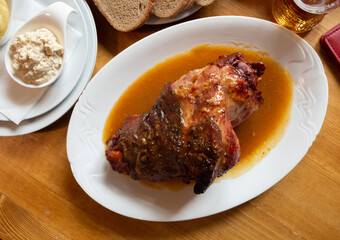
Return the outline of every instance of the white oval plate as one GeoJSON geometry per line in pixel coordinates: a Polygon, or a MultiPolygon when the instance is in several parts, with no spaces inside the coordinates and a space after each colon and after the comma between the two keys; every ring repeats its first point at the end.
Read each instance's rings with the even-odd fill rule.
{"type": "Polygon", "coordinates": [[[160,18],[156,16],[151,14],[149,18],[145,23],[147,25],[158,25],[170,23],[181,20],[193,14],[201,8],[201,6],[194,4],[194,5],[185,11],[181,12],[176,15],[172,17],[166,18],[160,18]]]}
{"type": "MultiPolygon", "coordinates": [[[[85,32],[82,32],[83,37],[86,37],[88,41],[87,57],[82,72],[79,73],[79,79],[74,87],[64,100],[52,109],[43,114],[31,119],[27,119],[23,121],[18,125],[15,124],[9,121],[0,121],[0,136],[14,136],[21,135],[37,131],[49,125],[54,122],[67,112],[75,103],[90,79],[92,75],[96,60],[97,50],[97,34],[93,17],[89,7],[85,1],[81,0],[67,0],[66,3],[70,4],[73,8],[77,10],[78,14],[81,15],[83,21],[82,25],[86,26],[85,32]]],[[[44,1],[45,5],[53,1],[52,0],[44,1]]]]}
{"type": "MultiPolygon", "coordinates": [[[[71,1],[64,1],[76,10],[77,14],[71,14],[68,20],[68,27],[71,27],[81,35],[77,46],[73,51],[72,55],[65,66],[62,74],[56,82],[52,84],[33,108],[25,117],[25,119],[30,119],[36,117],[45,113],[52,109],[65,99],[73,89],[79,80],[84,68],[87,57],[88,42],[87,31],[83,14],[81,13],[77,4],[71,1]]],[[[20,11],[14,11],[14,20],[23,23],[35,15],[36,14],[29,11],[22,11],[26,7],[17,3],[15,8],[21,8],[20,11]]],[[[36,4],[40,5],[42,10],[54,1],[48,0],[50,1],[35,0],[36,4]]],[[[0,114],[0,121],[9,121],[6,117],[0,114]]]]}
{"type": "Polygon", "coordinates": [[[67,137],[67,153],[75,179],[89,196],[105,207],[120,214],[137,219],[156,221],[175,221],[192,219],[206,216],[224,211],[243,203],[257,196],[271,187],[291,171],[306,153],[320,130],[325,116],[328,99],[328,88],[327,81],[321,61],[313,48],[295,34],[271,22],[253,18],[232,16],[223,16],[196,20],[173,26],[143,39],[128,48],[114,58],[98,72],[89,84],[74,109],[69,125],[67,137]],[[246,173],[235,179],[226,179],[214,184],[202,195],[195,195],[191,186],[186,187],[179,191],[161,190],[150,188],[117,173],[112,171],[104,156],[104,145],[102,141],[102,134],[105,121],[113,105],[128,86],[143,73],[157,63],[166,59],[171,56],[189,50],[198,45],[206,43],[231,45],[235,42],[240,42],[254,46],[269,53],[271,57],[279,62],[288,69],[295,83],[293,104],[291,111],[291,119],[284,136],[280,142],[261,162],[246,173]]]}

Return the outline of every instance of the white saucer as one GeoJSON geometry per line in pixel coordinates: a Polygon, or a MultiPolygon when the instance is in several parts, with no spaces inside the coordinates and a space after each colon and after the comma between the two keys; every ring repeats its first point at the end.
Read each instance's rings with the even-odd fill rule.
{"type": "MultiPolygon", "coordinates": [[[[13,136],[25,134],[37,131],[49,125],[58,119],[71,108],[81,94],[92,75],[95,64],[97,51],[97,35],[94,20],[90,9],[85,1],[81,0],[75,0],[73,1],[65,1],[77,11],[79,16],[81,19],[82,32],[83,37],[87,39],[87,48],[78,47],[83,52],[87,52],[87,58],[85,55],[83,66],[78,67],[76,63],[71,70],[73,71],[77,69],[72,75],[67,75],[64,73],[67,77],[74,77],[78,79],[74,87],[66,97],[49,110],[46,112],[34,118],[24,120],[18,125],[8,121],[0,121],[0,136],[13,136]]],[[[42,104],[39,106],[44,106],[45,97],[50,99],[48,91],[38,104],[42,104]]],[[[55,1],[50,0],[44,1],[40,0],[41,4],[46,6],[55,1]]],[[[81,65],[82,60],[77,58],[78,55],[71,56],[81,65]]],[[[76,24],[72,20],[69,24],[76,24]]],[[[54,87],[59,87],[56,83],[54,87]]],[[[81,53],[73,53],[77,55],[81,53]]],[[[45,109],[49,107],[46,105],[45,109]]]]}
{"type": "MultiPolygon", "coordinates": [[[[36,117],[52,109],[56,106],[68,96],[77,83],[81,75],[84,68],[87,57],[87,51],[83,51],[88,48],[88,38],[86,33],[87,31],[83,14],[79,10],[75,8],[78,14],[71,14],[68,20],[68,31],[71,28],[80,33],[81,33],[80,39],[78,44],[74,50],[72,55],[65,66],[63,73],[59,78],[54,84],[50,86],[43,96],[30,112],[26,115],[25,119],[28,119],[36,117]]],[[[14,20],[19,21],[23,18],[28,19],[32,17],[34,13],[27,11],[27,15],[23,17],[18,12],[14,11],[14,20]]],[[[43,7],[47,7],[51,3],[54,1],[46,1],[36,0],[34,1],[43,7]]],[[[0,114],[0,121],[9,121],[6,117],[0,114]]],[[[72,1],[69,5],[76,6],[72,1]]]]}

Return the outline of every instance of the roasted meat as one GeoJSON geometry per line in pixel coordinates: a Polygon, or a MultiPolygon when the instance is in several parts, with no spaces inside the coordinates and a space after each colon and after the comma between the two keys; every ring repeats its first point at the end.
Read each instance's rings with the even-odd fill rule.
{"type": "Polygon", "coordinates": [[[233,128],[241,122],[262,105],[263,101],[261,94],[256,88],[259,78],[266,69],[262,63],[248,63],[244,58],[242,52],[233,54],[220,56],[218,60],[201,69],[194,70],[183,76],[174,83],[167,83],[151,110],[146,113],[129,117],[124,121],[121,129],[109,140],[105,154],[113,170],[125,174],[131,175],[133,179],[147,179],[151,181],[158,182],[181,180],[186,183],[195,180],[194,192],[198,194],[203,193],[213,182],[215,178],[223,175],[238,162],[240,154],[239,142],[233,128]]]}

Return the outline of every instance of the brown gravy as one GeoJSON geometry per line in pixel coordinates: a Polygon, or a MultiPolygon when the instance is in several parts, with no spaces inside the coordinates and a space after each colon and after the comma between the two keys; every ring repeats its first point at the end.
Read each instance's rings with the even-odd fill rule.
{"type": "MultiPolygon", "coordinates": [[[[257,163],[279,142],[283,135],[290,119],[290,113],[293,97],[293,82],[287,70],[274,60],[269,57],[267,53],[250,49],[246,47],[244,48],[221,45],[217,45],[203,44],[196,47],[191,50],[181,54],[176,55],[156,65],[141,76],[130,85],[120,97],[113,107],[106,121],[103,133],[103,141],[106,142],[121,126],[124,119],[131,115],[143,113],[149,111],[159,95],[163,87],[166,82],[174,82],[181,76],[194,69],[200,68],[217,59],[219,55],[230,54],[237,51],[241,51],[249,62],[256,62],[261,61],[266,65],[266,70],[258,86],[264,99],[264,103],[262,107],[244,122],[234,129],[239,139],[241,147],[241,157],[239,163],[222,178],[236,177],[250,169],[257,163]]],[[[175,189],[172,185],[169,189],[175,189]]],[[[145,185],[152,186],[152,184],[146,184],[145,185]]],[[[160,188],[158,183],[156,188],[160,188]]]]}

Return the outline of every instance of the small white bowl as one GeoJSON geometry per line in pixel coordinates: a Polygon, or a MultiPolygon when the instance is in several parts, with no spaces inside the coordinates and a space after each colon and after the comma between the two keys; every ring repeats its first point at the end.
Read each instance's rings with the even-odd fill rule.
{"type": "Polygon", "coordinates": [[[58,42],[63,46],[64,50],[62,66],[60,68],[58,73],[53,77],[46,82],[42,84],[38,85],[29,84],[24,82],[18,73],[13,69],[11,55],[10,44],[7,45],[5,56],[5,63],[7,71],[11,78],[19,84],[26,87],[31,88],[41,88],[50,85],[57,80],[61,73],[64,67],[65,57],[67,51],[68,51],[66,39],[66,29],[67,21],[69,14],[76,11],[73,8],[66,4],[62,2],[55,2],[43,10],[27,22],[19,29],[15,32],[11,39],[11,43],[15,37],[26,32],[31,32],[41,28],[46,28],[53,32],[56,37],[58,42]]]}
{"type": "Polygon", "coordinates": [[[10,39],[13,27],[12,25],[13,19],[13,11],[15,3],[15,0],[6,0],[9,10],[9,20],[6,32],[2,39],[0,41],[0,46],[4,45],[9,39],[10,39]]]}

